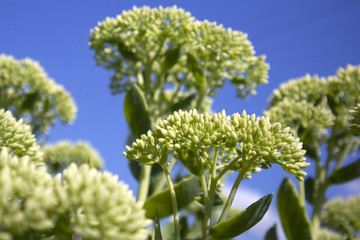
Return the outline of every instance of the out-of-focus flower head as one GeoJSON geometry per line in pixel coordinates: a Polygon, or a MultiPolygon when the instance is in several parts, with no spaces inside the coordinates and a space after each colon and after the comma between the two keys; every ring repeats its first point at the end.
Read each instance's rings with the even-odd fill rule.
{"type": "Polygon", "coordinates": [[[118,177],[107,172],[101,173],[95,169],[86,164],[79,167],[73,163],[63,172],[64,181],[61,181],[61,177],[59,174],[55,179],[55,190],[59,199],[58,208],[59,213],[68,217],[64,219],[64,225],[59,223],[60,232],[73,232],[85,239],[127,239],[131,240],[142,239],[148,239],[148,234],[147,227],[151,222],[145,218],[145,213],[140,204],[136,203],[131,191],[129,190],[127,185],[118,181],[118,177]]]}
{"type": "Polygon", "coordinates": [[[74,144],[65,140],[54,145],[47,145],[42,148],[44,155],[43,159],[48,168],[52,172],[57,172],[61,171],[71,164],[71,163],[75,163],[79,166],[83,164],[88,164],[92,167],[98,169],[102,169],[103,162],[100,156],[94,148],[89,144],[85,142],[78,142],[74,144]]]}
{"type": "Polygon", "coordinates": [[[77,109],[73,100],[70,95],[62,86],[57,84],[47,76],[42,67],[36,62],[27,58],[20,60],[15,60],[12,56],[0,55],[0,107],[12,112],[17,119],[22,118],[31,126],[33,132],[37,135],[44,133],[54,124],[57,119],[61,120],[64,123],[71,123],[75,117],[77,109]]]}
{"type": "Polygon", "coordinates": [[[31,157],[31,161],[35,161],[39,163],[42,159],[43,156],[39,146],[37,145],[35,136],[31,132],[31,128],[26,124],[24,124],[22,119],[17,121],[12,115],[10,111],[5,111],[4,109],[0,109],[0,148],[6,148],[12,154],[19,157],[26,156],[31,157]]]}
{"type": "Polygon", "coordinates": [[[25,156],[20,158],[11,154],[12,150],[2,147],[0,154],[0,223],[1,227],[0,232],[1,239],[31,239],[36,236],[40,237],[43,234],[49,233],[55,224],[56,216],[57,203],[53,187],[53,178],[47,173],[45,168],[38,168],[30,160],[29,156],[25,156]]]}

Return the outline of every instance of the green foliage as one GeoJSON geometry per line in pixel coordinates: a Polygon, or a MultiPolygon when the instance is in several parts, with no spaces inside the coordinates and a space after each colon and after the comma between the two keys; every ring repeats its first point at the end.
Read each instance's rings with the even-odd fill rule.
{"type": "MultiPolygon", "coordinates": [[[[144,203],[143,207],[146,211],[146,217],[150,219],[156,219],[156,215],[157,217],[162,218],[169,216],[173,213],[173,209],[171,207],[171,200],[170,189],[166,189],[161,192],[151,196],[144,203]]],[[[200,181],[194,176],[190,176],[187,178],[183,178],[179,183],[175,184],[174,188],[176,195],[178,207],[180,209],[188,206],[201,191],[200,181]]]]}
{"type": "Polygon", "coordinates": [[[325,228],[321,229],[320,230],[318,236],[318,240],[345,240],[347,239],[345,235],[340,234],[333,232],[332,232],[325,228]]]}
{"type": "Polygon", "coordinates": [[[248,174],[259,171],[259,165],[267,161],[281,165],[285,170],[294,175],[301,180],[306,174],[302,169],[309,166],[303,157],[305,153],[302,149],[302,145],[299,140],[291,135],[288,128],[282,129],[280,124],[271,125],[267,118],[251,116],[247,115],[245,111],[241,114],[235,114],[230,117],[226,116],[225,112],[211,115],[206,113],[204,114],[198,114],[195,109],[189,112],[176,112],[165,120],[159,122],[155,130],[143,135],[132,144],[132,147],[126,146],[127,152],[123,153],[127,158],[149,164],[158,163],[162,165],[166,163],[169,155],[172,151],[190,172],[195,172],[189,165],[197,169],[201,174],[205,169],[209,169],[212,163],[211,152],[214,149],[219,149],[225,157],[218,162],[219,170],[227,168],[231,170],[240,170],[248,162],[253,161],[248,170],[248,174]],[[182,157],[185,153],[195,157],[186,158],[182,157]],[[230,161],[238,157],[238,161],[233,161],[230,166],[230,161]]]}
{"type": "Polygon", "coordinates": [[[5,111],[4,109],[0,109],[0,149],[7,148],[10,153],[19,157],[26,156],[30,156],[32,161],[40,162],[43,157],[39,147],[36,142],[36,139],[32,133],[30,128],[28,125],[24,124],[22,119],[17,121],[12,115],[10,111],[5,111]]]}
{"type": "Polygon", "coordinates": [[[344,183],[355,179],[360,177],[360,159],[358,159],[358,160],[352,163],[333,172],[329,178],[329,183],[331,184],[335,184],[344,183]]]}
{"type": "Polygon", "coordinates": [[[350,110],[350,114],[354,117],[350,120],[350,127],[352,131],[353,135],[358,136],[360,136],[360,103],[358,103],[354,108],[353,110],[350,110]]]}
{"type": "Polygon", "coordinates": [[[133,83],[128,89],[124,101],[124,114],[125,118],[129,125],[132,131],[136,137],[139,137],[146,132],[151,129],[151,120],[148,111],[148,106],[144,95],[137,85],[133,83]]]}
{"type": "Polygon", "coordinates": [[[210,235],[216,239],[233,238],[239,235],[248,230],[258,223],[263,217],[267,211],[273,198],[273,194],[270,194],[260,199],[241,212],[236,216],[228,219],[224,221],[213,226],[210,230],[210,235]]]}
{"type": "Polygon", "coordinates": [[[12,56],[0,55],[0,108],[11,111],[14,116],[18,119],[23,118],[25,122],[29,124],[33,132],[37,135],[45,133],[58,119],[65,123],[71,123],[75,117],[77,109],[69,93],[65,91],[63,87],[57,84],[49,78],[39,64],[30,59],[16,60],[12,56]]]}
{"type": "MultiPolygon", "coordinates": [[[[304,149],[307,151],[306,155],[315,161],[315,176],[306,180],[305,189],[302,196],[306,193],[305,197],[313,206],[311,221],[314,239],[317,237],[317,233],[320,228],[321,222],[320,216],[323,206],[326,201],[326,194],[327,188],[334,184],[338,184],[347,182],[359,177],[359,160],[356,161],[342,168],[342,166],[347,157],[359,147],[360,140],[355,137],[357,134],[357,115],[358,107],[354,106],[360,101],[360,66],[354,66],[348,65],[345,69],[341,68],[338,70],[336,75],[325,78],[320,78],[316,75],[312,77],[308,75],[302,78],[292,80],[287,83],[282,84],[279,89],[275,90],[270,102],[271,105],[264,115],[269,116],[271,121],[278,121],[285,125],[291,127],[291,132],[300,138],[304,145],[304,149]],[[323,153],[326,148],[327,154],[323,153]]],[[[285,229],[287,223],[282,223],[285,229]]]]}
{"type": "Polygon", "coordinates": [[[53,173],[61,172],[73,162],[79,166],[83,164],[88,164],[91,168],[101,169],[103,164],[102,160],[98,153],[91,147],[91,145],[85,142],[78,142],[74,144],[66,141],[62,141],[54,145],[47,145],[42,148],[43,154],[43,160],[47,166],[49,171],[53,173]]]}
{"type": "Polygon", "coordinates": [[[276,228],[276,224],[274,224],[266,233],[265,238],[264,236],[264,240],[276,240],[278,239],[277,234],[276,228]]]}
{"type": "Polygon", "coordinates": [[[313,239],[311,232],[311,225],[309,219],[307,218],[304,204],[302,203],[298,194],[295,188],[290,179],[285,178],[282,183],[279,189],[277,200],[277,205],[282,225],[287,238],[287,239],[292,240],[309,240],[313,239]]]}
{"type": "Polygon", "coordinates": [[[136,83],[144,93],[146,99],[149,105],[150,116],[154,119],[162,118],[172,113],[170,106],[176,105],[180,98],[185,98],[189,92],[196,93],[196,97],[192,102],[190,108],[197,108],[200,112],[207,111],[207,96],[216,94],[216,90],[222,87],[226,79],[241,79],[241,81],[231,81],[236,87],[239,96],[244,97],[255,92],[254,88],[258,85],[266,83],[268,66],[264,61],[264,56],[256,57],[253,48],[246,35],[240,32],[229,29],[225,29],[220,25],[206,21],[197,21],[187,12],[174,6],[167,8],[160,7],[152,9],[148,7],[136,8],[126,11],[114,18],[107,18],[91,31],[90,46],[95,52],[95,58],[98,64],[103,66],[107,69],[114,71],[110,86],[114,94],[121,93],[125,91],[130,83],[136,83]],[[170,95],[169,99],[166,95],[170,95]]]}
{"type": "Polygon", "coordinates": [[[324,211],[321,215],[321,218],[323,226],[333,229],[345,236],[349,239],[355,239],[356,234],[360,232],[360,197],[359,196],[355,197],[350,197],[345,201],[340,198],[336,198],[326,203],[324,207],[324,211]]]}

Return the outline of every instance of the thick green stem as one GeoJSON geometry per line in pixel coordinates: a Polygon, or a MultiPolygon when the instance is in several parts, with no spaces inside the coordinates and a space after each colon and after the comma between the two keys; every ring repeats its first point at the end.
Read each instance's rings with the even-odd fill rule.
{"type": "Polygon", "coordinates": [[[314,200],[312,216],[312,231],[313,239],[317,239],[317,234],[319,230],[320,226],[320,217],[322,206],[325,200],[325,195],[327,186],[326,179],[326,172],[324,168],[322,168],[322,165],[320,161],[318,161],[316,167],[316,177],[314,189],[314,200]]]}
{"type": "Polygon", "coordinates": [[[200,178],[200,181],[203,193],[205,207],[204,212],[203,226],[202,233],[202,239],[205,240],[207,239],[208,231],[208,230],[210,227],[210,217],[209,210],[211,214],[210,206],[210,202],[211,200],[209,199],[207,186],[205,176],[202,174],[200,178]]]}
{"type": "Polygon", "coordinates": [[[302,205],[305,206],[305,190],[304,181],[299,181],[299,186],[300,200],[302,205]]]}
{"type": "Polygon", "coordinates": [[[242,168],[237,177],[229,195],[225,204],[224,208],[218,221],[218,223],[219,223],[225,220],[229,212],[235,196],[237,190],[247,170],[247,168],[242,168]]]}
{"type": "Polygon", "coordinates": [[[146,201],[148,194],[149,187],[150,181],[151,170],[152,166],[147,165],[143,165],[141,169],[139,184],[137,199],[138,202],[142,202],[143,203],[146,201]]]}
{"type": "Polygon", "coordinates": [[[218,149],[216,149],[215,152],[213,161],[211,167],[209,179],[209,184],[210,188],[208,189],[207,187],[206,180],[204,175],[201,176],[200,181],[201,179],[201,184],[204,196],[205,207],[204,211],[203,230],[203,234],[202,238],[203,240],[207,240],[209,231],[211,226],[211,217],[213,202],[216,190],[217,183],[216,174],[217,157],[218,153],[218,149]]]}
{"type": "Polygon", "coordinates": [[[173,214],[174,225],[175,231],[175,239],[177,240],[181,240],[180,232],[180,228],[178,210],[176,196],[176,195],[173,182],[172,182],[170,174],[166,166],[165,165],[161,165],[163,170],[166,177],[167,182],[169,187],[172,204],[173,214]]]}

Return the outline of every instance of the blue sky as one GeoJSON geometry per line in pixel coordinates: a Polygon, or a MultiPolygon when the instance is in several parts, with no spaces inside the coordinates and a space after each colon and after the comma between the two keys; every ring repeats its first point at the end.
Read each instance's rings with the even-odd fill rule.
{"type": "MultiPolygon", "coordinates": [[[[225,109],[228,114],[245,110],[249,113],[261,114],[268,105],[267,101],[274,89],[287,80],[303,76],[307,73],[323,76],[333,75],[339,67],[344,67],[348,64],[360,65],[360,0],[296,0],[292,1],[284,0],[241,0],[205,1],[201,0],[165,1],[118,1],[112,0],[96,1],[45,0],[29,1],[0,1],[0,53],[12,55],[17,59],[28,57],[40,62],[50,77],[63,86],[71,93],[79,109],[78,116],[73,125],[69,126],[56,125],[49,133],[49,142],[54,143],[60,140],[88,140],[99,152],[105,161],[106,169],[118,175],[120,179],[128,183],[135,193],[137,185],[127,168],[126,159],[122,156],[128,131],[122,111],[123,95],[112,96],[108,87],[111,73],[95,65],[92,52],[88,46],[87,40],[90,35],[90,30],[107,17],[113,17],[125,10],[131,9],[133,5],[139,6],[150,5],[151,7],[176,5],[190,12],[196,19],[213,21],[246,33],[253,44],[258,55],[266,55],[271,68],[269,72],[269,83],[256,88],[258,94],[251,96],[246,100],[235,98],[236,91],[227,83],[213,103],[213,110],[217,112],[225,109]]],[[[242,182],[239,197],[245,197],[238,204],[246,204],[251,197],[263,196],[276,191],[286,173],[277,167],[254,176],[253,180],[242,182]]],[[[328,196],[356,194],[360,193],[359,180],[345,185],[331,188],[328,196]]],[[[242,239],[261,239],[264,234],[263,229],[271,223],[276,212],[274,200],[271,208],[272,214],[265,227],[246,235],[242,239]]]]}

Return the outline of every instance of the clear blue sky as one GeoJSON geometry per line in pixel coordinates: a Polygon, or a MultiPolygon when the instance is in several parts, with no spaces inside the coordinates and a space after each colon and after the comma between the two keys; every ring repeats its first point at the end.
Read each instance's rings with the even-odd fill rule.
{"type": "MultiPolygon", "coordinates": [[[[333,75],[339,67],[344,67],[348,64],[360,65],[360,0],[293,0],[241,0],[205,1],[201,0],[163,1],[123,1],[119,0],[87,1],[72,1],[68,0],[56,1],[43,0],[29,1],[0,1],[0,53],[11,55],[18,59],[29,57],[40,62],[50,77],[70,91],[79,109],[78,116],[73,125],[69,126],[58,125],[51,130],[49,139],[51,143],[66,139],[71,141],[84,140],[89,141],[100,153],[105,161],[106,169],[118,175],[120,179],[128,183],[135,193],[137,185],[128,170],[126,160],[122,155],[128,131],[122,111],[123,95],[112,96],[108,88],[110,73],[96,65],[87,42],[90,35],[90,30],[107,17],[113,17],[125,10],[131,9],[133,5],[139,6],[148,5],[152,7],[177,5],[192,13],[199,20],[207,19],[246,33],[253,44],[258,55],[266,55],[271,68],[269,72],[269,84],[257,87],[258,94],[245,100],[235,98],[235,90],[228,85],[221,91],[213,106],[215,112],[226,108],[227,113],[240,112],[244,109],[249,113],[261,114],[268,105],[267,101],[274,89],[287,80],[300,77],[307,73],[323,76],[333,75]]],[[[253,180],[242,183],[243,197],[248,198],[244,194],[260,196],[276,191],[286,173],[275,167],[275,170],[268,170],[254,176],[253,180]]],[[[328,196],[356,194],[360,193],[359,180],[348,184],[330,189],[328,196]]],[[[263,234],[260,230],[239,239],[260,239],[263,234]]],[[[275,201],[271,207],[275,215],[275,201]]]]}

